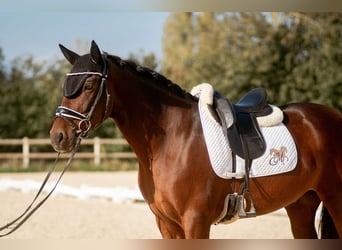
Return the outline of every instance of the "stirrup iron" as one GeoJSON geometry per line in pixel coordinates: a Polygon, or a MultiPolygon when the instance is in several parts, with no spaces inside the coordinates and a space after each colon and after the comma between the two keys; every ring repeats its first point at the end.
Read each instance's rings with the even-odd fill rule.
{"type": "Polygon", "coordinates": [[[250,197],[251,206],[249,211],[246,211],[245,208],[245,194],[239,195],[237,196],[239,207],[238,214],[240,218],[245,218],[256,217],[256,209],[255,209],[253,200],[251,195],[248,191],[248,193],[250,197]]]}

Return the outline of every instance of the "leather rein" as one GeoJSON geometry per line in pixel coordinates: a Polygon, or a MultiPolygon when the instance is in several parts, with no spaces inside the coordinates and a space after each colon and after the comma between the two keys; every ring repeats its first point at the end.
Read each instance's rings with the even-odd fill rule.
{"type": "Polygon", "coordinates": [[[52,189],[50,191],[39,203],[34,206],[38,199],[45,186],[54,170],[57,164],[60,154],[59,152],[54,163],[50,168],[45,178],[36,195],[32,201],[22,214],[20,215],[15,219],[0,228],[0,237],[3,237],[8,235],[12,233],[18,229],[44,202],[49,198],[56,188],[62,177],[69,167],[73,159],[75,154],[77,151],[81,141],[80,135],[77,139],[75,147],[70,156],[64,168],[52,189]]]}
{"type": "Polygon", "coordinates": [[[103,73],[95,72],[86,72],[68,73],[67,76],[90,75],[97,75],[101,77],[101,81],[99,89],[95,99],[87,115],[79,112],[64,106],[58,106],[56,112],[56,118],[62,118],[75,130],[77,137],[76,143],[74,148],[64,168],[52,189],[50,191],[45,197],[38,202],[38,199],[45,186],[54,170],[57,164],[59,159],[60,154],[59,152],[54,163],[50,168],[45,178],[36,195],[32,201],[22,214],[15,219],[5,225],[0,227],[0,237],[6,236],[14,232],[49,198],[56,188],[62,177],[67,170],[70,166],[75,154],[76,153],[81,142],[82,138],[86,137],[88,133],[91,128],[91,118],[96,106],[101,98],[104,88],[106,92],[106,105],[104,114],[102,119],[105,120],[108,110],[110,95],[107,88],[105,83],[108,76],[107,73],[107,67],[106,60],[104,60],[104,68],[103,73]],[[71,119],[75,119],[79,121],[77,125],[71,119]],[[36,201],[39,203],[35,205],[36,201]]]}

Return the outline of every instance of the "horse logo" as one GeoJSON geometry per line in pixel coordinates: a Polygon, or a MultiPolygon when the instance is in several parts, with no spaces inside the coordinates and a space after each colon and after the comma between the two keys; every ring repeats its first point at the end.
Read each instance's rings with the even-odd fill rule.
{"type": "Polygon", "coordinates": [[[269,164],[273,166],[278,164],[279,163],[285,164],[286,161],[288,161],[287,152],[287,148],[284,146],[283,146],[278,150],[274,148],[271,148],[270,150],[270,154],[269,154],[271,157],[269,163],[269,164]]]}

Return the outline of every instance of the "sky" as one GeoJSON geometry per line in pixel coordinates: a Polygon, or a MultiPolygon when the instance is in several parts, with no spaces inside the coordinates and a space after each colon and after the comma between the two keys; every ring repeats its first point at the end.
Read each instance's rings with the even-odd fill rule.
{"type": "Polygon", "coordinates": [[[11,62],[14,58],[19,57],[33,56],[38,61],[63,58],[58,46],[59,43],[81,54],[88,53],[85,49],[85,45],[89,44],[94,39],[102,51],[125,58],[131,53],[139,53],[140,49],[147,53],[153,52],[157,56],[157,60],[162,58],[162,44],[163,26],[169,13],[165,12],[113,11],[54,11],[48,11],[44,10],[40,11],[25,11],[17,10],[15,11],[0,11],[0,46],[5,57],[5,63],[11,62]],[[76,48],[76,40],[82,41],[82,46],[76,48]],[[84,49],[81,51],[76,49],[84,49]]]}
{"type": "MultiPolygon", "coordinates": [[[[204,11],[220,11],[224,10],[235,11],[245,10],[249,11],[268,10],[288,10],[288,5],[279,5],[279,1],[267,0],[259,0],[255,6],[256,0],[245,0],[241,1],[231,0],[175,0],[171,1],[155,0],[0,0],[0,45],[5,57],[5,63],[11,62],[14,58],[32,56],[39,61],[63,58],[57,45],[60,43],[71,49],[76,49],[76,39],[88,44],[94,39],[103,51],[125,58],[131,53],[139,53],[140,49],[147,53],[153,52],[157,57],[157,61],[162,59],[162,44],[163,26],[168,15],[173,11],[187,11],[191,10],[204,11]],[[273,5],[275,1],[279,7],[273,5]]],[[[302,10],[311,6],[317,6],[312,10],[323,10],[326,5],[308,4],[318,0],[302,0],[304,7],[300,5],[294,9],[302,10]]],[[[297,0],[289,0],[293,6],[293,2],[299,4],[297,0]]],[[[86,51],[76,51],[82,53],[86,51]]]]}

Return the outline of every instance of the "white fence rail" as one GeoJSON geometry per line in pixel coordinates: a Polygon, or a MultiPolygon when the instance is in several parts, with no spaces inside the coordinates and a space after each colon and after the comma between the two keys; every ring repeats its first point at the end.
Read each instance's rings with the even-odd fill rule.
{"type": "MultiPolygon", "coordinates": [[[[0,160],[22,160],[23,167],[28,167],[31,159],[56,159],[57,153],[53,151],[49,152],[31,152],[31,146],[40,145],[50,145],[50,139],[34,139],[25,137],[21,139],[0,139],[0,147],[7,146],[21,146],[22,148],[21,152],[0,152],[0,160]]],[[[93,159],[94,163],[96,166],[100,165],[103,158],[110,159],[135,159],[136,157],[133,152],[103,152],[101,145],[117,145],[126,146],[128,145],[125,139],[119,138],[111,139],[95,137],[91,139],[83,139],[81,145],[92,145],[92,152],[79,152],[75,154],[75,159],[93,159]]],[[[61,154],[61,158],[68,158],[70,154],[61,154]]]]}

